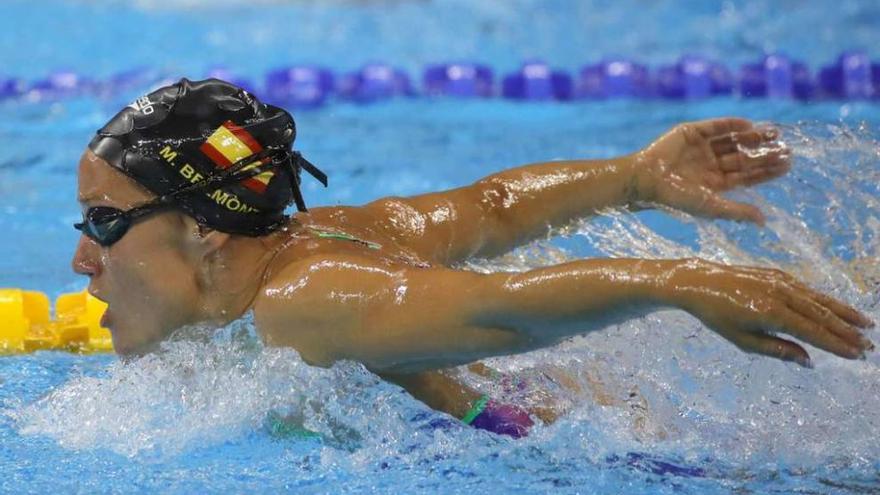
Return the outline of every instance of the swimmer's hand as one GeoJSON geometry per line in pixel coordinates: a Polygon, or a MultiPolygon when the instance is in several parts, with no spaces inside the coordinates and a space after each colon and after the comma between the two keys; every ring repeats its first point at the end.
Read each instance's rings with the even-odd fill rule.
{"type": "Polygon", "coordinates": [[[798,344],[775,336],[776,333],[785,333],[839,356],[850,359],[864,358],[864,352],[875,348],[859,329],[874,326],[870,319],[853,308],[831,297],[813,290],[786,273],[775,269],[726,266],[702,260],[684,260],[670,278],[668,287],[676,293],[673,297],[678,306],[698,317],[710,328],[745,352],[761,354],[811,367],[811,361],[807,352],[798,344]]]}
{"type": "Polygon", "coordinates": [[[720,195],[725,191],[741,186],[750,186],[784,175],[791,167],[790,151],[779,139],[778,131],[771,128],[757,128],[747,120],[736,118],[724,118],[679,124],[634,156],[636,160],[638,200],[661,204],[699,216],[751,222],[763,225],[765,220],[760,210],[753,205],[729,200],[720,195]]]}

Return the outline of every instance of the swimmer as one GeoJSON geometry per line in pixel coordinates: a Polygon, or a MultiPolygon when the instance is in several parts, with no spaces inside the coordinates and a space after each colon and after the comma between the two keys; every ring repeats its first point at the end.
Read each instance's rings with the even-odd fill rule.
{"type": "Polygon", "coordinates": [[[452,268],[471,257],[494,257],[609,206],[643,208],[660,205],[704,217],[763,223],[765,219],[755,206],[726,199],[722,192],[780,177],[790,169],[790,154],[773,129],[759,129],[745,119],[725,118],[679,125],[640,151],[614,159],[560,161],[528,165],[500,172],[461,188],[410,197],[385,197],[362,206],[336,206],[307,209],[300,191],[302,170],[327,185],[326,175],[291,148],[297,133],[290,113],[262,102],[239,88],[218,80],[182,81],[137,99],[97,132],[78,164],[78,194],[84,217],[75,227],[82,232],[72,263],[76,272],[90,277],[89,292],[109,305],[101,324],[111,329],[115,350],[122,355],[142,355],[181,326],[199,323],[224,325],[252,310],[258,332],[267,345],[293,347],[310,365],[329,366],[340,360],[355,360],[432,406],[476,424],[495,422],[520,432],[532,421],[524,410],[480,396],[439,371],[490,357],[531,351],[666,307],[683,309],[742,350],[811,366],[806,350],[783,333],[847,359],[862,358],[873,346],[860,330],[873,324],[865,315],[778,270],[724,265],[698,259],[588,259],[516,273],[483,274],[452,268]],[[293,202],[299,211],[288,217],[284,209],[293,202]]]}

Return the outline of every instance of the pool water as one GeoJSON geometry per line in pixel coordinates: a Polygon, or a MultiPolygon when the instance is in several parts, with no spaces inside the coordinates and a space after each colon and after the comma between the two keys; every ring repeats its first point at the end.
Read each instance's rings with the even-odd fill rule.
{"type": "MultiPolygon", "coordinates": [[[[47,352],[0,358],[0,492],[297,492],[588,493],[866,493],[880,491],[880,356],[851,363],[811,348],[815,370],[743,354],[682,312],[665,311],[566,342],[553,349],[486,361],[495,369],[526,378],[529,385],[507,399],[549,405],[564,413],[554,425],[536,427],[526,439],[514,440],[471,429],[426,407],[352,362],[325,369],[306,366],[292,350],[262,348],[247,317],[223,329],[190,329],[156,354],[124,365],[111,356],[47,352]],[[292,434],[277,418],[297,414],[320,438],[292,434]],[[596,400],[588,384],[599,384],[611,405],[596,400]]],[[[559,158],[608,157],[636,150],[677,122],[727,114],[780,123],[797,162],[788,177],[733,196],[759,203],[769,215],[767,228],[690,219],[674,213],[613,211],[497,260],[475,260],[464,268],[476,270],[519,270],[587,256],[700,257],[730,263],[779,266],[880,319],[880,238],[880,104],[868,102],[801,102],[723,98],[685,103],[629,100],[535,103],[414,98],[363,106],[337,102],[319,110],[296,113],[299,150],[330,175],[330,189],[306,179],[304,195],[309,204],[360,204],[383,195],[406,195],[459,186],[510,166],[559,158]]],[[[428,63],[453,59],[483,60],[502,73],[535,56],[572,71],[607,54],[635,57],[654,65],[696,51],[735,65],[755,59],[765,50],[783,50],[817,68],[846,48],[879,46],[878,4],[848,1],[785,2],[491,1],[163,2],[6,2],[0,23],[1,71],[33,80],[63,66],[100,77],[141,65],[196,79],[215,63],[255,76],[288,62],[320,62],[342,72],[374,59],[399,64],[414,76],[428,63]]],[[[75,162],[93,132],[136,94],[35,103],[0,101],[0,286],[41,290],[53,297],[87,284],[68,268],[76,241],[75,162]]],[[[461,369],[462,379],[488,392],[500,393],[501,385],[461,369]]]]}

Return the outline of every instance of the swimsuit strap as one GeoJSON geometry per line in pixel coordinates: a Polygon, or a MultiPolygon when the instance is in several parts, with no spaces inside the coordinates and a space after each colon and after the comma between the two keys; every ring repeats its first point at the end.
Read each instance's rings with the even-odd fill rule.
{"type": "Polygon", "coordinates": [[[312,227],[306,227],[307,230],[314,235],[321,238],[325,238],[342,240],[346,240],[359,243],[368,247],[368,248],[376,250],[380,249],[382,245],[378,243],[364,240],[343,232],[332,232],[316,229],[312,227]]]}
{"type": "Polygon", "coordinates": [[[489,396],[484,394],[478,399],[475,402],[468,412],[460,420],[465,424],[470,425],[474,420],[478,416],[483,413],[490,399],[489,396]]]}

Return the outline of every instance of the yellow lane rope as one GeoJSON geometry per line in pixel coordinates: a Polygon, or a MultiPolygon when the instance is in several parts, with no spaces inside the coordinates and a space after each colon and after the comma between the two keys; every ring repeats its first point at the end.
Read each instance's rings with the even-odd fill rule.
{"type": "Polygon", "coordinates": [[[100,326],[99,322],[106,308],[104,303],[85,292],[70,293],[59,296],[55,304],[55,319],[50,318],[49,299],[44,293],[13,288],[0,289],[0,354],[16,354],[45,349],[81,352],[107,352],[113,349],[110,333],[107,329],[100,326]]]}

